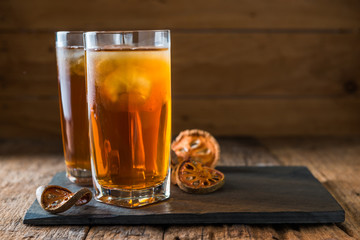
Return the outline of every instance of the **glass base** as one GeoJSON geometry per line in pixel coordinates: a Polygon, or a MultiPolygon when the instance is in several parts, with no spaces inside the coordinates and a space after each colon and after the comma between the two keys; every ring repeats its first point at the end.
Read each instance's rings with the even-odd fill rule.
{"type": "Polygon", "coordinates": [[[81,169],[71,168],[67,168],[66,171],[66,175],[69,180],[74,183],[80,185],[92,185],[92,177],[91,170],[81,169]]]}
{"type": "Polygon", "coordinates": [[[129,208],[135,208],[147,205],[168,199],[170,196],[170,180],[169,173],[164,182],[160,184],[153,187],[144,189],[136,190],[113,189],[109,189],[102,187],[94,178],[95,198],[96,200],[103,203],[129,208]]]}

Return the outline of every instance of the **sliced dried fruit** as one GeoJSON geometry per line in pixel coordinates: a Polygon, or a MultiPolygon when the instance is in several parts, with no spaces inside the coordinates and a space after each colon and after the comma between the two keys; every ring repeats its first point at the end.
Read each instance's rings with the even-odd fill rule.
{"type": "Polygon", "coordinates": [[[187,160],[179,164],[176,177],[177,184],[179,188],[186,192],[191,193],[195,193],[204,194],[213,192],[217,190],[223,186],[225,182],[225,178],[224,174],[217,170],[202,165],[197,161],[187,160]]]}
{"type": "Polygon", "coordinates": [[[214,137],[209,133],[202,130],[195,129],[189,130],[182,131],[172,143],[171,147],[175,152],[178,158],[178,161],[181,162],[190,159],[201,162],[205,166],[214,168],[219,160],[220,154],[220,148],[218,143],[214,137]]]}
{"type": "Polygon", "coordinates": [[[83,188],[76,192],[77,193],[73,193],[68,189],[60,186],[54,185],[50,185],[46,186],[41,186],[37,188],[36,192],[36,196],[39,203],[43,209],[51,213],[58,213],[66,211],[74,205],[79,206],[83,205],[89,202],[92,198],[92,192],[87,188],[83,188]]]}

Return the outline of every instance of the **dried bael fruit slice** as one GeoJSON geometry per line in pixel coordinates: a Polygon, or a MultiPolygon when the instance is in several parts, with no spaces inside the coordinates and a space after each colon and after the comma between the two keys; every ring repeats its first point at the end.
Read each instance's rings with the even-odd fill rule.
{"type": "Polygon", "coordinates": [[[68,189],[60,186],[54,185],[48,185],[46,186],[41,186],[37,188],[36,193],[37,200],[43,209],[51,213],[58,213],[66,211],[74,205],[79,206],[83,205],[89,202],[92,198],[92,192],[87,188],[83,188],[76,192],[77,193],[73,193],[68,189]]]}
{"type": "Polygon", "coordinates": [[[202,165],[213,168],[215,167],[220,156],[220,148],[218,143],[214,137],[209,133],[202,130],[195,129],[189,130],[182,131],[172,143],[171,147],[175,152],[178,158],[178,161],[181,162],[190,159],[201,162],[202,165]]]}
{"type": "Polygon", "coordinates": [[[178,187],[186,192],[191,193],[196,193],[203,194],[210,193],[215,191],[223,186],[225,182],[225,178],[224,174],[217,170],[209,168],[210,167],[202,166],[198,161],[187,160],[180,163],[176,171],[177,171],[176,178],[178,187]]]}

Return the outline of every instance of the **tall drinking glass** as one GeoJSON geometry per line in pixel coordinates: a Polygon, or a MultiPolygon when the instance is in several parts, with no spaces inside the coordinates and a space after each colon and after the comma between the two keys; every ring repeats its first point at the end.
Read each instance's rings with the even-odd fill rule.
{"type": "Polygon", "coordinates": [[[102,202],[130,208],[138,207],[166,199],[170,196],[169,170],[171,131],[171,89],[170,56],[170,32],[166,30],[153,31],[97,32],[88,32],[84,34],[86,55],[88,107],[93,181],[95,189],[95,199],[102,202]]]}
{"type": "Polygon", "coordinates": [[[58,75],[60,111],[64,154],[65,159],[67,176],[72,182],[80,184],[91,184],[92,180],[91,175],[90,150],[89,144],[87,112],[86,93],[86,86],[84,58],[83,32],[56,32],[56,48],[58,75]]]}

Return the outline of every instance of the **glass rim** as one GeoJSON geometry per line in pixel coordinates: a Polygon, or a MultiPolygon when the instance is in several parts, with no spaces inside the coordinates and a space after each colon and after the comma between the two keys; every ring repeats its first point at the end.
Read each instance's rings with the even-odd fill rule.
{"type": "Polygon", "coordinates": [[[83,33],[84,39],[84,49],[88,50],[101,48],[105,46],[125,46],[130,47],[135,49],[140,48],[144,46],[151,47],[149,46],[156,47],[166,48],[170,49],[170,29],[159,29],[157,30],[138,30],[100,31],[88,31],[83,33]],[[129,38],[128,43],[126,43],[126,38],[131,37],[135,37],[141,41],[132,42],[132,38],[129,38]],[[116,37],[124,38],[123,43],[118,39],[116,39],[120,42],[114,42],[116,37]],[[154,40],[158,37],[165,40],[154,40]]]}
{"type": "Polygon", "coordinates": [[[86,32],[84,31],[56,31],[55,34],[83,34],[86,32]]]}
{"type": "Polygon", "coordinates": [[[83,33],[87,31],[74,30],[73,32],[72,30],[66,31],[62,30],[60,31],[56,31],[56,33],[83,33]]]}
{"type": "Polygon", "coordinates": [[[154,32],[170,32],[170,29],[160,29],[156,30],[118,30],[100,31],[84,31],[83,34],[85,35],[102,34],[114,34],[131,33],[154,32]]]}
{"type": "Polygon", "coordinates": [[[84,47],[84,43],[83,38],[84,31],[56,31],[55,34],[55,41],[56,47],[84,47]]]}

